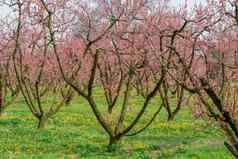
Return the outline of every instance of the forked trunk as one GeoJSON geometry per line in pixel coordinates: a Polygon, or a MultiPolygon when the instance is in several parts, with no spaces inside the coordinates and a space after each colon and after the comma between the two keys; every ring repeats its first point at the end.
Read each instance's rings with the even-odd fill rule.
{"type": "Polygon", "coordinates": [[[109,105],[108,109],[108,113],[112,114],[110,113],[112,113],[113,107],[110,107],[109,105]]]}
{"type": "Polygon", "coordinates": [[[166,120],[170,121],[173,121],[180,110],[180,107],[177,107],[175,110],[175,111],[168,115],[168,119],[166,120]]]}
{"type": "Polygon", "coordinates": [[[47,117],[43,115],[43,116],[39,118],[38,124],[37,128],[40,129],[45,128],[47,125],[48,118],[47,117]]]}
{"type": "Polygon", "coordinates": [[[115,145],[119,142],[120,138],[118,137],[114,137],[116,136],[112,137],[112,135],[109,139],[108,150],[110,152],[115,151],[115,145]]]}
{"type": "Polygon", "coordinates": [[[175,117],[176,116],[171,113],[168,113],[168,116],[167,121],[173,121],[175,117]]]}
{"type": "Polygon", "coordinates": [[[116,144],[118,141],[119,140],[115,138],[117,137],[110,137],[109,142],[109,146],[112,145],[116,144]]]}

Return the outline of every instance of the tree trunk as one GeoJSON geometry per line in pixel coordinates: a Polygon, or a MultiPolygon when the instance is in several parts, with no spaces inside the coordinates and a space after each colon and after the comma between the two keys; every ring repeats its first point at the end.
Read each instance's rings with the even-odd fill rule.
{"type": "Polygon", "coordinates": [[[181,107],[179,106],[177,107],[176,108],[171,114],[170,113],[167,120],[169,121],[173,121],[180,110],[181,107]]]}
{"type": "Polygon", "coordinates": [[[39,118],[38,124],[37,128],[40,129],[45,128],[47,126],[47,122],[48,118],[47,117],[43,115],[43,116],[39,118]]]}
{"type": "Polygon", "coordinates": [[[3,105],[0,105],[0,118],[2,116],[4,112],[4,108],[3,105]]]}
{"type": "Polygon", "coordinates": [[[175,115],[173,114],[169,114],[168,112],[168,116],[167,121],[173,121],[175,117],[175,115]]]}
{"type": "Polygon", "coordinates": [[[3,78],[1,72],[0,73],[0,117],[2,115],[4,107],[4,105],[3,100],[4,102],[3,97],[3,78]]]}
{"type": "Polygon", "coordinates": [[[117,137],[113,136],[115,137],[111,137],[109,138],[108,151],[110,152],[115,151],[115,146],[118,142],[120,139],[121,138],[117,137]]]}
{"type": "Polygon", "coordinates": [[[117,143],[118,141],[119,140],[115,138],[117,137],[110,137],[109,141],[109,145],[113,145],[117,143]]]}

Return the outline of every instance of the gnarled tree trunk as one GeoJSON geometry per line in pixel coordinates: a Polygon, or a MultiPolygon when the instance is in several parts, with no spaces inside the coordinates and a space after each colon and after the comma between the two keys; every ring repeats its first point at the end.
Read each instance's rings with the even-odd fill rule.
{"type": "Polygon", "coordinates": [[[45,115],[43,115],[37,119],[40,121],[38,121],[38,125],[37,128],[40,129],[45,128],[47,125],[48,117],[45,115]]]}

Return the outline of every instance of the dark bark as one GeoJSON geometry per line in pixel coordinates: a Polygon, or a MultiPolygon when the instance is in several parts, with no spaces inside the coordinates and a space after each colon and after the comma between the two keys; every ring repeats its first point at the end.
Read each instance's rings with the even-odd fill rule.
{"type": "Polygon", "coordinates": [[[111,146],[117,144],[119,140],[119,138],[115,137],[110,137],[109,140],[109,146],[111,146]]]}
{"type": "Polygon", "coordinates": [[[224,144],[226,147],[232,154],[236,159],[238,159],[238,152],[237,148],[235,148],[230,144],[228,142],[224,142],[224,144]]]}
{"type": "Polygon", "coordinates": [[[222,129],[227,133],[228,133],[228,137],[232,138],[231,143],[225,142],[225,145],[229,151],[233,154],[234,157],[238,159],[238,128],[236,124],[235,120],[232,116],[231,113],[225,110],[224,105],[221,99],[220,98],[213,89],[209,86],[208,82],[203,79],[201,79],[201,83],[204,88],[205,91],[212,101],[213,103],[216,107],[220,113],[220,114],[222,118],[222,123],[223,121],[225,125],[226,123],[226,127],[222,129]]]}
{"type": "Polygon", "coordinates": [[[176,116],[179,112],[181,108],[181,105],[177,105],[176,109],[170,114],[169,115],[167,120],[169,121],[173,121],[174,120],[176,116]]]}
{"type": "Polygon", "coordinates": [[[236,136],[237,138],[238,136],[238,129],[235,122],[230,113],[230,112],[224,110],[224,108],[223,104],[221,100],[216,94],[212,88],[210,88],[206,82],[207,81],[201,80],[202,84],[205,88],[204,89],[207,94],[211,99],[216,107],[219,111],[224,119],[224,123],[225,121],[230,127],[233,131],[236,136]]]}
{"type": "Polygon", "coordinates": [[[121,137],[119,136],[110,136],[109,141],[108,147],[106,148],[108,148],[108,152],[111,152],[116,150],[116,146],[119,141],[121,137]]]}
{"type": "Polygon", "coordinates": [[[48,117],[46,116],[42,116],[38,118],[39,122],[38,120],[38,124],[37,128],[40,129],[45,128],[47,125],[48,117]]]}

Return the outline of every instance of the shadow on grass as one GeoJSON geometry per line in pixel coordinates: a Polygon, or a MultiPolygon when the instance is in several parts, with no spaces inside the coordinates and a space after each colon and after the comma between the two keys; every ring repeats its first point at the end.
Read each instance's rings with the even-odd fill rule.
{"type": "Polygon", "coordinates": [[[104,156],[111,157],[125,154],[126,156],[127,152],[122,149],[120,144],[116,145],[113,145],[113,148],[112,146],[109,152],[108,147],[107,145],[102,145],[86,144],[78,144],[75,149],[75,153],[79,155],[77,156],[84,157],[95,157],[93,156],[102,157],[106,157],[104,156]]]}
{"type": "Polygon", "coordinates": [[[21,126],[22,122],[18,119],[16,118],[14,119],[8,119],[0,120],[0,126],[21,126]]]}

